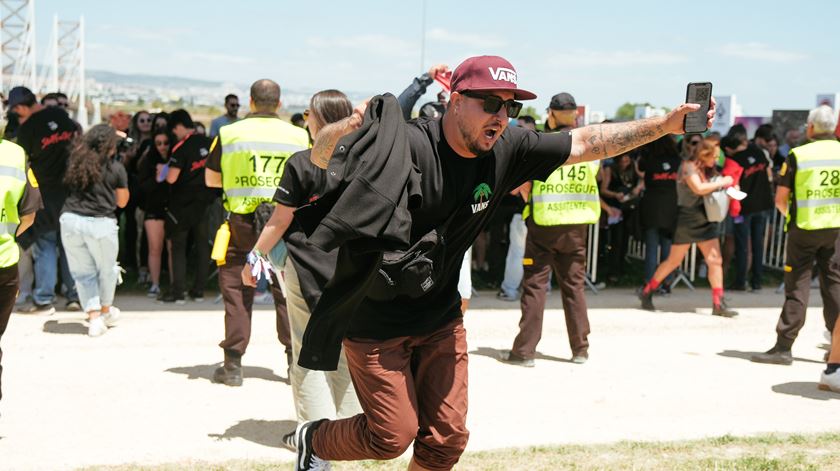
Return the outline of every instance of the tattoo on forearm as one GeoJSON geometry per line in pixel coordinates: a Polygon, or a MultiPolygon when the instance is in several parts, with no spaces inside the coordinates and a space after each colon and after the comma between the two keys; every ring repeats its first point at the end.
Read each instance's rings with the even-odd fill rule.
{"type": "Polygon", "coordinates": [[[600,125],[600,139],[605,147],[608,143],[613,150],[612,155],[619,155],[651,141],[664,134],[662,127],[657,118],[653,118],[631,122],[600,125]]]}

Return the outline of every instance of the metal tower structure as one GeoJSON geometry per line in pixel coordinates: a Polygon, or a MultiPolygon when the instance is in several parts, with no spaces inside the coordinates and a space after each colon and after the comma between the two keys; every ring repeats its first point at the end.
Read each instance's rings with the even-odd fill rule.
{"type": "Polygon", "coordinates": [[[61,21],[56,16],[53,20],[53,34],[50,59],[51,63],[49,81],[50,91],[60,91],[65,93],[71,102],[77,102],[77,120],[85,129],[88,124],[85,81],[84,17],[80,17],[79,21],[61,21]]]}
{"type": "Polygon", "coordinates": [[[0,0],[0,70],[3,74],[0,78],[0,88],[4,94],[8,94],[9,89],[18,85],[23,85],[35,90],[38,84],[35,39],[35,0],[0,0]]]}

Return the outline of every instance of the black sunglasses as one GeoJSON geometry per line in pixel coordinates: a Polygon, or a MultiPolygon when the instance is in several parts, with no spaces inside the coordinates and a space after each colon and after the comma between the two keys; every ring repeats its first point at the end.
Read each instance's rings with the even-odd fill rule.
{"type": "Polygon", "coordinates": [[[225,106],[236,108],[239,108],[240,106],[240,104],[238,103],[230,103],[225,106]]]}
{"type": "Polygon", "coordinates": [[[497,96],[480,94],[468,91],[464,91],[460,94],[471,98],[483,100],[483,109],[486,113],[495,114],[504,106],[508,117],[511,118],[516,118],[519,114],[522,108],[523,104],[512,99],[508,100],[503,100],[497,96]]]}

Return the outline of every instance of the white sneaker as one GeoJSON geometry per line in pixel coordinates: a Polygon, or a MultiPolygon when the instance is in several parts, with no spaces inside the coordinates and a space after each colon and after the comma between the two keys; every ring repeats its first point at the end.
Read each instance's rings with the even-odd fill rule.
{"type": "Polygon", "coordinates": [[[104,316],[100,316],[94,319],[89,321],[89,325],[88,334],[91,337],[97,337],[102,335],[106,332],[108,328],[104,320],[104,316]]]}
{"type": "Polygon", "coordinates": [[[114,327],[117,323],[120,317],[121,312],[119,308],[111,306],[108,313],[104,314],[100,317],[104,318],[104,322],[107,327],[114,327]]]}
{"type": "Polygon", "coordinates": [[[840,370],[836,370],[835,372],[830,374],[826,374],[824,370],[822,373],[820,383],[818,386],[819,390],[830,391],[840,393],[840,370]]]}

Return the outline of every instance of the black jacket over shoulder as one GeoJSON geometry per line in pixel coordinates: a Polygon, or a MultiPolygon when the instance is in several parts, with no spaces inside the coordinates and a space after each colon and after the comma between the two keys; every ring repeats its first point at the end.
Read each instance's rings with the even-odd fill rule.
{"type": "Polygon", "coordinates": [[[339,249],[335,274],[325,287],[305,331],[298,363],[305,368],[317,370],[336,370],[343,338],[352,317],[377,273],[383,251],[405,249],[410,246],[411,218],[410,209],[418,206],[421,200],[419,174],[412,161],[402,113],[396,98],[391,93],[373,98],[368,105],[362,127],[339,140],[327,168],[327,187],[319,200],[296,210],[295,217],[307,233],[309,243],[325,251],[339,249]]]}

